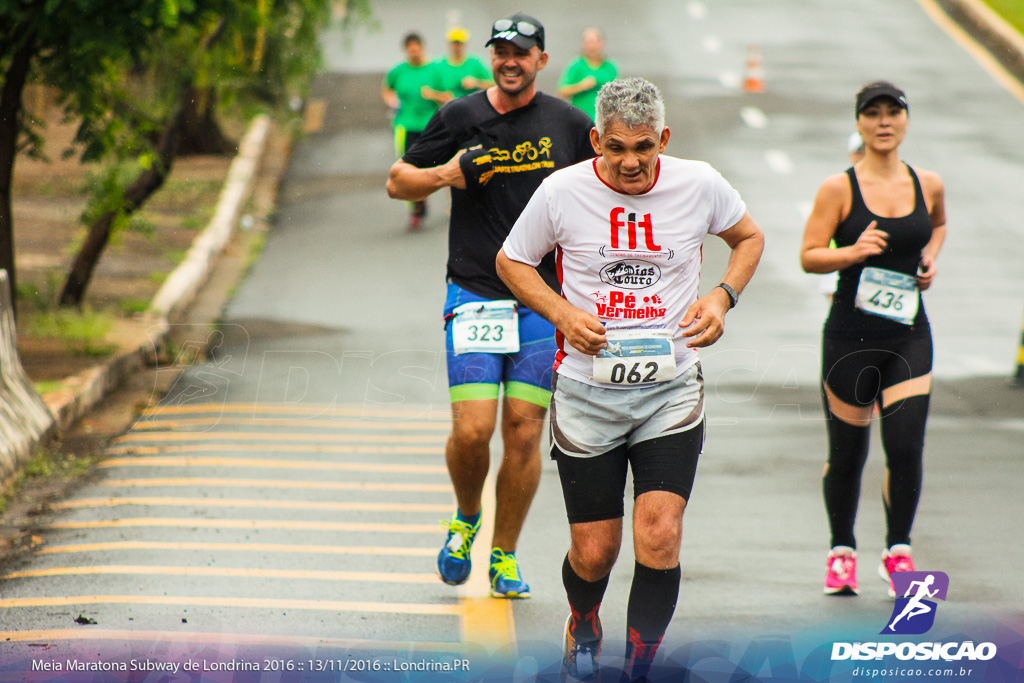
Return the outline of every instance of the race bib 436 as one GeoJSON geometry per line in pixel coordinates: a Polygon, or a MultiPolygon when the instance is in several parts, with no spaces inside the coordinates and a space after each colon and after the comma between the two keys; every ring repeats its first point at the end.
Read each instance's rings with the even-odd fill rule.
{"type": "Polygon", "coordinates": [[[866,313],[887,318],[906,325],[912,325],[918,312],[919,296],[916,280],[908,275],[884,269],[867,267],[863,269],[859,282],[855,302],[856,307],[866,313]]]}

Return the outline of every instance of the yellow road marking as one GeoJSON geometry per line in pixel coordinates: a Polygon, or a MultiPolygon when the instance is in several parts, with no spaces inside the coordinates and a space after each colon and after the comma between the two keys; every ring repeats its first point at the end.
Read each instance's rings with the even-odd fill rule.
{"type": "Polygon", "coordinates": [[[437,555],[437,548],[358,547],[354,546],[303,545],[289,544],[251,543],[139,541],[120,541],[104,543],[92,543],[45,547],[34,553],[40,555],[86,552],[145,550],[206,550],[221,551],[303,553],[320,554],[405,556],[432,557],[437,555]]]}
{"type": "Polygon", "coordinates": [[[286,452],[293,452],[327,454],[398,454],[402,455],[421,454],[444,454],[444,447],[388,446],[347,446],[284,444],[277,445],[241,444],[237,445],[225,444],[202,444],[199,445],[149,446],[127,445],[107,447],[107,452],[114,453],[154,454],[176,452],[180,453],[197,452],[232,452],[236,451],[281,453],[286,452]]]}
{"type": "Polygon", "coordinates": [[[411,417],[450,421],[450,411],[434,411],[431,406],[423,405],[408,406],[403,409],[367,408],[357,404],[342,406],[319,404],[301,405],[234,403],[219,404],[206,403],[180,406],[153,407],[143,411],[144,416],[195,414],[207,413],[303,415],[317,416],[338,416],[368,418],[374,417],[389,418],[406,418],[411,417]]]}
{"type": "Polygon", "coordinates": [[[132,430],[176,429],[183,427],[228,425],[235,426],[254,426],[287,427],[353,429],[393,431],[428,430],[450,431],[450,424],[446,422],[396,422],[336,420],[288,419],[254,418],[250,419],[216,417],[212,418],[186,418],[167,420],[151,420],[139,421],[132,425],[132,430]]]}
{"type": "Polygon", "coordinates": [[[55,522],[46,526],[51,529],[127,528],[132,527],[169,527],[231,529],[258,529],[373,532],[416,533],[437,534],[439,525],[429,524],[359,523],[314,521],[222,519],[204,519],[145,517],[139,518],[69,522],[55,522]]]}
{"type": "Polygon", "coordinates": [[[26,598],[0,598],[0,608],[75,606],[94,604],[139,604],[185,606],[224,607],[358,612],[458,616],[460,609],[457,605],[365,602],[263,598],[245,598],[190,596],[85,595],[81,596],[34,597],[26,598]]]}
{"type": "Polygon", "coordinates": [[[255,479],[169,477],[159,478],[104,480],[103,484],[110,487],[207,487],[284,488],[292,489],[329,490],[383,491],[402,492],[437,492],[452,493],[452,486],[445,484],[415,484],[393,483],[309,481],[297,481],[262,479],[255,479]]]}
{"type": "MultiPolygon", "coordinates": [[[[471,555],[475,569],[466,583],[458,588],[462,610],[461,628],[463,641],[480,643],[490,648],[495,648],[514,658],[518,657],[511,600],[490,598],[490,579],[486,570],[489,566],[491,546],[494,530],[494,505],[484,504],[481,525],[471,555]]],[[[490,472],[485,479],[482,497],[483,501],[494,501],[496,497],[494,473],[490,472]]]]}
{"type": "Polygon", "coordinates": [[[267,460],[252,458],[236,458],[177,456],[146,456],[144,457],[130,457],[110,458],[100,463],[99,467],[107,468],[125,466],[160,467],[235,467],[269,469],[284,469],[338,471],[387,472],[430,474],[447,474],[446,468],[441,466],[372,464],[358,463],[339,463],[312,461],[267,460]]]}
{"type": "Polygon", "coordinates": [[[988,50],[981,45],[945,13],[934,0],[917,0],[932,20],[958,43],[1002,86],[1022,103],[1024,103],[1024,86],[1011,74],[1003,66],[988,50]]]}
{"type": "Polygon", "coordinates": [[[283,635],[264,635],[237,633],[117,630],[110,629],[67,629],[14,631],[0,631],[0,642],[46,642],[73,640],[111,640],[119,642],[174,642],[216,644],[315,647],[335,647],[340,649],[411,652],[422,654],[432,652],[446,652],[465,653],[465,646],[461,643],[398,641],[381,641],[283,635]]]}
{"type": "Polygon", "coordinates": [[[311,434],[299,433],[295,434],[248,432],[173,432],[155,433],[145,432],[143,433],[130,433],[114,439],[114,443],[123,443],[158,440],[165,441],[194,441],[221,440],[244,441],[248,440],[267,441],[282,441],[295,442],[299,441],[330,442],[385,443],[421,443],[425,441],[443,443],[447,437],[442,435],[342,434],[311,434]]]}
{"type": "Polygon", "coordinates": [[[327,105],[324,100],[316,99],[312,99],[307,102],[304,114],[303,131],[306,133],[314,133],[321,130],[324,122],[327,105]]]}
{"type": "Polygon", "coordinates": [[[97,566],[57,567],[41,569],[17,571],[4,575],[1,579],[35,578],[78,575],[157,575],[199,577],[261,578],[313,580],[433,584],[439,580],[434,574],[428,574],[285,569],[209,567],[130,565],[102,565],[97,566]]]}
{"type": "Polygon", "coordinates": [[[463,641],[469,643],[477,643],[490,648],[495,648],[513,658],[518,658],[511,600],[486,597],[460,598],[460,606],[462,610],[461,628],[463,641]]]}
{"type": "Polygon", "coordinates": [[[316,510],[331,511],[414,512],[445,512],[451,510],[451,504],[387,503],[324,501],[293,501],[258,499],[231,499],[168,497],[112,497],[100,498],[76,499],[51,503],[51,509],[73,509],[123,506],[127,505],[154,506],[238,507],[250,507],[272,509],[316,510]]]}

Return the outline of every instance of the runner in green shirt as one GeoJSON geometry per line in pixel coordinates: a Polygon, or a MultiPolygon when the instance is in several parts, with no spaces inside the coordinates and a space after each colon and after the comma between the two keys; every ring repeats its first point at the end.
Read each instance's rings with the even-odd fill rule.
{"type": "MultiPolygon", "coordinates": [[[[438,83],[438,70],[436,65],[427,60],[422,38],[418,34],[410,33],[403,38],[406,60],[392,69],[386,76],[382,85],[382,96],[386,104],[395,111],[393,123],[396,155],[400,158],[423,131],[443,99],[443,94],[435,89],[438,83]]],[[[408,227],[414,231],[419,228],[426,213],[426,201],[412,203],[408,227]]]]}
{"type": "Polygon", "coordinates": [[[618,74],[616,65],[604,57],[604,37],[600,30],[595,28],[587,28],[582,35],[582,55],[569,64],[561,75],[558,86],[558,94],[590,115],[593,120],[595,116],[595,105],[598,92],[603,85],[614,80],[618,74]]]}
{"type": "Polygon", "coordinates": [[[448,31],[449,55],[436,62],[438,69],[438,82],[437,87],[449,100],[460,97],[493,85],[490,70],[475,55],[466,55],[465,46],[469,39],[469,31],[460,27],[453,27],[448,31]]]}

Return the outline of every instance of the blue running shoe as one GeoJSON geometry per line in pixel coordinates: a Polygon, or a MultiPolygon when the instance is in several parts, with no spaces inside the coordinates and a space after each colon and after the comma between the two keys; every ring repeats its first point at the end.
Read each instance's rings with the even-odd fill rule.
{"type": "Polygon", "coordinates": [[[468,580],[471,570],[471,562],[470,553],[475,537],[481,526],[482,515],[478,517],[477,522],[473,525],[459,519],[456,512],[450,520],[442,520],[441,525],[448,528],[448,535],[446,543],[439,553],[437,561],[437,571],[443,582],[450,585],[461,585],[468,580]]]}
{"type": "Polygon", "coordinates": [[[491,596],[497,598],[530,598],[530,587],[522,578],[514,552],[506,553],[498,548],[492,548],[490,559],[489,575],[491,582],[491,596]]]}

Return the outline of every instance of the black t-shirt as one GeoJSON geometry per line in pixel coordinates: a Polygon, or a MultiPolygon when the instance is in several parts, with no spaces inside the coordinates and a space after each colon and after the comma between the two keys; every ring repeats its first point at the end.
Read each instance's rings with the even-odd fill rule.
{"type": "MultiPolygon", "coordinates": [[[[496,274],[494,262],[498,252],[516,220],[541,182],[554,171],[596,156],[588,136],[594,124],[586,113],[554,97],[539,92],[528,105],[502,115],[490,104],[485,90],[450,101],[435,114],[420,137],[403,157],[403,161],[419,168],[430,168],[446,163],[461,149],[480,145],[491,153],[494,173],[485,185],[463,190],[453,188],[449,235],[448,280],[479,296],[494,299],[510,299],[515,297],[496,274]]],[[[560,290],[552,252],[546,256],[537,269],[554,291],[560,290]]]]}

